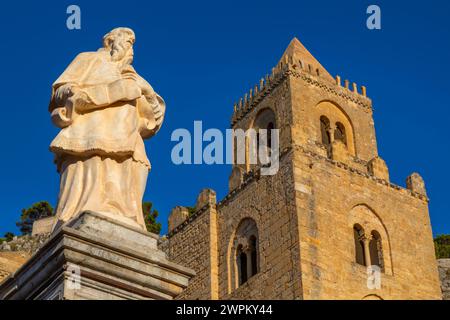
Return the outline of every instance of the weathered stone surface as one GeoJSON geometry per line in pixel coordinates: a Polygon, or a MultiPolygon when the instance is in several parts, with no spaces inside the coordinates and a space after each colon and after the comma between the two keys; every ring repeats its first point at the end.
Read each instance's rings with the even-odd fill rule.
{"type": "Polygon", "coordinates": [[[243,182],[244,173],[243,169],[236,166],[235,166],[232,171],[229,178],[229,190],[230,192],[238,188],[243,182]]]}
{"type": "Polygon", "coordinates": [[[203,189],[199,194],[197,198],[196,204],[195,206],[196,210],[202,209],[203,207],[208,205],[215,204],[216,202],[216,193],[214,190],[208,189],[203,189]]]}
{"type": "Polygon", "coordinates": [[[438,262],[439,272],[441,283],[441,287],[444,301],[445,300],[450,300],[450,259],[439,259],[438,262]]]}
{"type": "Polygon", "coordinates": [[[0,243],[0,282],[24,264],[30,256],[34,254],[38,249],[42,247],[49,237],[51,235],[48,233],[46,234],[41,234],[32,236],[28,235],[18,237],[14,237],[12,241],[0,243]]]}
{"type": "Polygon", "coordinates": [[[169,216],[168,223],[168,232],[170,232],[183,223],[187,220],[189,216],[189,212],[187,208],[182,206],[178,206],[174,208],[173,208],[169,216]]]}
{"type": "Polygon", "coordinates": [[[171,299],[179,295],[188,284],[189,279],[194,275],[193,271],[168,261],[164,252],[157,249],[158,236],[131,227],[101,214],[90,212],[84,212],[74,220],[70,221],[55,232],[45,245],[29,260],[0,286],[0,299],[68,299],[72,300],[83,299],[171,299]]]}
{"type": "Polygon", "coordinates": [[[407,187],[410,190],[414,192],[425,196],[427,195],[424,181],[422,177],[417,173],[414,173],[409,176],[408,176],[406,181],[407,187]]]}
{"type": "Polygon", "coordinates": [[[47,234],[51,233],[53,226],[54,225],[56,221],[56,217],[48,217],[41,219],[37,220],[33,223],[32,232],[32,236],[40,235],[43,234],[47,234]]]}
{"type": "Polygon", "coordinates": [[[368,168],[369,174],[386,181],[389,181],[389,173],[388,168],[384,160],[379,157],[376,157],[368,162],[368,168]]]}
{"type": "Polygon", "coordinates": [[[22,252],[26,252],[31,255],[35,253],[45,242],[49,238],[50,234],[46,233],[47,234],[41,234],[32,236],[28,235],[17,237],[10,241],[0,244],[0,251],[22,252]]]}

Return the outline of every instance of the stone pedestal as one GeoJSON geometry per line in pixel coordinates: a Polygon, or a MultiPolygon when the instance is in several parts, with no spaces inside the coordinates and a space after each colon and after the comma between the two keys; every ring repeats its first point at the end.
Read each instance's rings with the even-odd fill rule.
{"type": "Polygon", "coordinates": [[[194,276],[194,271],[168,261],[164,252],[157,249],[157,242],[158,236],[135,229],[97,213],[89,212],[84,212],[57,230],[44,246],[35,254],[16,272],[4,281],[0,286],[0,299],[14,300],[19,299],[49,299],[54,300],[67,299],[71,300],[84,299],[94,300],[103,299],[173,299],[187,287],[189,279],[194,276]]]}

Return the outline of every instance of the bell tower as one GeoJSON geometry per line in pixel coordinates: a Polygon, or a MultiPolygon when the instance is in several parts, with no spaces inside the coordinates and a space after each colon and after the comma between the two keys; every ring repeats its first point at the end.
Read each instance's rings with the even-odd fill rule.
{"type": "MultiPolygon", "coordinates": [[[[231,123],[232,128],[245,130],[272,127],[280,130],[280,170],[274,177],[263,177],[257,164],[234,165],[229,184],[231,193],[245,193],[245,189],[254,189],[261,203],[278,203],[283,197],[285,208],[259,208],[265,213],[257,225],[262,243],[264,234],[269,242],[278,233],[273,229],[280,221],[271,221],[268,217],[273,214],[286,223],[281,239],[298,237],[290,247],[291,255],[298,255],[298,264],[291,274],[300,273],[300,279],[293,279],[293,287],[301,291],[297,296],[306,299],[322,299],[378,297],[382,299],[440,297],[426,192],[422,178],[416,172],[407,178],[406,188],[390,183],[388,166],[378,154],[371,98],[367,97],[367,88],[331,75],[298,39],[294,38],[275,67],[235,105],[231,123]],[[372,268],[377,270],[382,283],[380,289],[367,285],[367,271],[372,268]],[[409,287],[419,273],[427,283],[419,294],[409,287]],[[414,255],[409,252],[404,243],[412,244],[427,262],[418,265],[414,255]],[[417,235],[413,240],[410,236],[411,232],[417,235]],[[259,189],[257,184],[267,186],[259,189]]],[[[232,201],[239,201],[239,208],[258,208],[238,195],[232,201]]],[[[264,253],[266,262],[271,260],[271,253],[264,253]]],[[[248,151],[250,147],[247,141],[244,149],[248,151]]],[[[222,218],[227,219],[226,207],[222,218]]]]}
{"type": "Polygon", "coordinates": [[[372,102],[367,96],[367,91],[364,86],[358,87],[358,85],[347,80],[342,81],[340,75],[333,78],[295,37],[288,47],[282,58],[289,65],[291,98],[293,117],[293,144],[302,146],[311,151],[343,163],[352,163],[359,167],[363,162],[367,162],[378,157],[376,138],[372,110],[372,102]]]}
{"type": "MultiPolygon", "coordinates": [[[[245,130],[271,127],[280,129],[280,149],[285,150],[297,146],[339,162],[350,163],[362,170],[389,181],[388,168],[378,154],[372,110],[372,101],[367,96],[366,86],[360,86],[347,80],[342,81],[340,76],[332,77],[329,73],[303,45],[298,39],[294,37],[271,74],[267,75],[235,104],[231,124],[232,128],[245,130]],[[265,104],[262,100],[268,100],[265,104]]],[[[254,167],[248,163],[250,144],[247,140],[245,145],[236,143],[235,150],[246,149],[246,164],[234,165],[230,188],[232,189],[242,180],[242,176],[254,167]]]]}
{"type": "Polygon", "coordinates": [[[421,176],[415,172],[407,178],[405,188],[390,182],[388,167],[378,154],[373,118],[372,101],[367,96],[367,88],[331,75],[295,37],[269,75],[266,75],[235,104],[230,127],[240,130],[243,136],[235,145],[235,155],[240,153],[242,159],[234,163],[229,180],[229,193],[220,201],[211,203],[179,224],[169,235],[168,243],[169,251],[178,253],[169,256],[177,263],[186,263],[197,273],[184,298],[255,299],[441,299],[441,295],[430,222],[425,184],[421,176]],[[262,175],[263,164],[251,161],[250,152],[255,147],[246,133],[251,129],[258,135],[261,129],[278,129],[279,151],[278,171],[272,175],[262,175]]]}

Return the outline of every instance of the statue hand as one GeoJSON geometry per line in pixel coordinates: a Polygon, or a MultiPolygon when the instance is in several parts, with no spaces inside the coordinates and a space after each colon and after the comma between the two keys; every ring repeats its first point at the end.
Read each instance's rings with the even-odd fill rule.
{"type": "Polygon", "coordinates": [[[128,78],[124,78],[117,80],[108,85],[108,94],[110,99],[109,103],[114,103],[118,101],[130,101],[138,99],[142,94],[142,92],[135,80],[128,78]]]}
{"type": "Polygon", "coordinates": [[[81,90],[76,90],[72,96],[68,99],[72,102],[73,106],[76,111],[83,111],[87,105],[92,104],[91,100],[87,94],[81,90]]]}
{"type": "Polygon", "coordinates": [[[71,84],[66,84],[64,85],[59,87],[56,91],[54,95],[54,97],[55,101],[58,106],[64,106],[65,104],[67,99],[68,99],[76,93],[79,89],[78,87],[71,84]]]}
{"type": "Polygon", "coordinates": [[[65,107],[59,107],[55,109],[54,109],[51,114],[51,119],[54,124],[58,127],[60,128],[64,128],[68,126],[72,123],[71,115],[69,114],[72,112],[65,107]]]}
{"type": "Polygon", "coordinates": [[[142,90],[142,94],[148,98],[153,98],[155,95],[155,93],[153,89],[149,83],[144,79],[142,77],[138,76],[137,83],[141,89],[142,90]]]}
{"type": "Polygon", "coordinates": [[[142,92],[136,81],[133,79],[124,79],[125,96],[125,100],[128,101],[134,100],[140,98],[142,94],[142,92]]]}
{"type": "Polygon", "coordinates": [[[128,79],[132,80],[136,82],[138,82],[138,75],[136,73],[132,72],[126,72],[122,74],[122,79],[128,79]]]}

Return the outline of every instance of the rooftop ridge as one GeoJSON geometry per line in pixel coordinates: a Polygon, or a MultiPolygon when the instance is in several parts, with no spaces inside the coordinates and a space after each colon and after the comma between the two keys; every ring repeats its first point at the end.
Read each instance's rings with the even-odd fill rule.
{"type": "Polygon", "coordinates": [[[289,44],[282,56],[279,62],[287,62],[287,59],[291,59],[293,61],[301,61],[303,66],[310,66],[311,70],[314,69],[318,73],[324,78],[330,81],[333,81],[333,77],[330,74],[325,68],[298,39],[299,38],[294,37],[289,44]]]}

